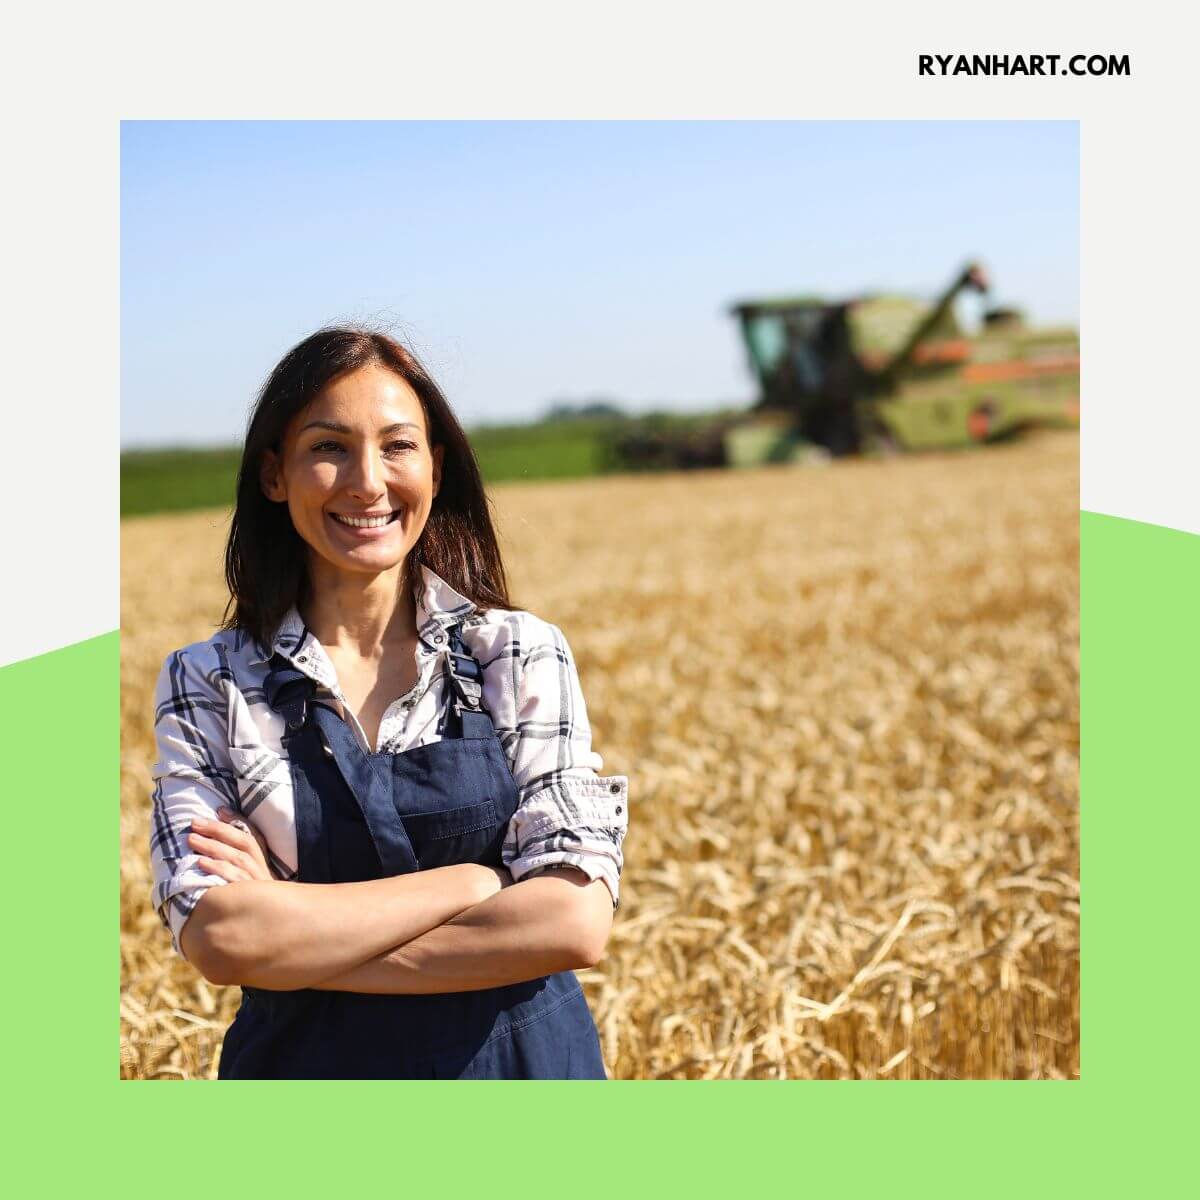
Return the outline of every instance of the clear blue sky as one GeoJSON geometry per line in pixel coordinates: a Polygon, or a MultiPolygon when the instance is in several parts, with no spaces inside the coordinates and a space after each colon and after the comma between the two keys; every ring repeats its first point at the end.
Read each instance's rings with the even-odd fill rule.
{"type": "Polygon", "coordinates": [[[124,445],[223,444],[240,438],[252,396],[277,358],[304,335],[331,320],[387,321],[422,354],[466,424],[535,418],[553,401],[611,397],[635,411],[656,407],[691,410],[753,399],[754,391],[728,303],[760,294],[818,292],[836,296],[881,289],[931,295],[971,256],[982,258],[993,276],[996,302],[1021,304],[1038,322],[1078,320],[1078,126],[1073,122],[523,122],[201,123],[125,122],[122,128],[122,441],[124,445]]]}

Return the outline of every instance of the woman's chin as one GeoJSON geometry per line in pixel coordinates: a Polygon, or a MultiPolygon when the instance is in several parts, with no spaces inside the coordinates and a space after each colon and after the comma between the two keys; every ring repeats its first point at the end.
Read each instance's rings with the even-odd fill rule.
{"type": "Polygon", "coordinates": [[[364,545],[355,548],[327,547],[320,555],[325,567],[338,571],[359,574],[379,575],[402,567],[407,554],[407,547],[402,548],[364,545]]]}

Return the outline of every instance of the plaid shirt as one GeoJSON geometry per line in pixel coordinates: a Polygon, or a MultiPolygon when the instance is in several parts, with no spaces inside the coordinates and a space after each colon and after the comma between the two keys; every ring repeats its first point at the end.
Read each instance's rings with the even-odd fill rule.
{"type": "MultiPolygon", "coordinates": [[[[483,704],[491,716],[519,790],[519,805],[507,828],[501,856],[515,881],[557,865],[571,865],[606,883],[617,907],[623,840],[628,823],[627,778],[598,776],[603,759],[593,750],[585,705],[571,652],[559,628],[525,611],[480,610],[425,567],[422,583],[416,587],[419,678],[412,690],[389,705],[380,725],[378,751],[396,753],[439,740],[438,724],[454,694],[447,681],[447,627],[462,620],[462,639],[483,670],[483,704]]],[[[151,899],[181,956],[180,931],[204,889],[227,882],[201,868],[186,839],[194,818],[212,818],[221,803],[238,811],[267,841],[272,872],[280,879],[296,879],[298,860],[292,780],[282,737],[284,719],[267,705],[263,689],[270,656],[254,638],[240,631],[220,633],[170,654],[156,684],[155,716],[158,760],[155,764],[150,846],[154,880],[151,899]]],[[[364,750],[371,750],[356,717],[344,702],[328,655],[293,608],[278,628],[271,646],[317,683],[316,699],[331,705],[349,722],[364,750]]]]}

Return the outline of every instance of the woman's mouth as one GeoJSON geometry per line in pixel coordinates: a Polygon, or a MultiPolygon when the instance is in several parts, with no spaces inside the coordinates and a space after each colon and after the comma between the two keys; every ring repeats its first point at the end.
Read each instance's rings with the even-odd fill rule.
{"type": "Polygon", "coordinates": [[[368,535],[382,530],[398,520],[402,510],[398,509],[389,512],[360,514],[328,513],[329,517],[337,524],[360,535],[368,535]]]}

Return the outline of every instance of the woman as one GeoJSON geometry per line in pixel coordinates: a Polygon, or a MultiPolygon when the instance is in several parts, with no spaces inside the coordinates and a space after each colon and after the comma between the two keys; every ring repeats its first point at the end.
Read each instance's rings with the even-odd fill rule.
{"type": "Polygon", "coordinates": [[[226,555],[230,603],[221,632],[168,656],[158,684],[151,850],[155,874],[153,899],[178,951],[214,983],[242,985],[243,1002],[223,1044],[219,1078],[606,1078],[595,1026],[574,972],[600,960],[616,906],[627,812],[627,780],[600,777],[572,655],[558,628],[512,606],[477,466],[466,437],[436,384],[409,352],[385,335],[328,328],[292,348],[269,377],[250,418],[226,555]]]}

